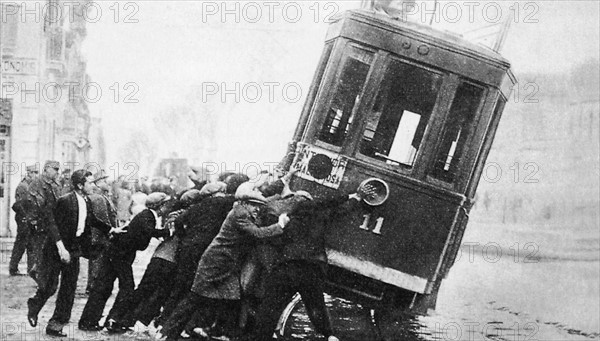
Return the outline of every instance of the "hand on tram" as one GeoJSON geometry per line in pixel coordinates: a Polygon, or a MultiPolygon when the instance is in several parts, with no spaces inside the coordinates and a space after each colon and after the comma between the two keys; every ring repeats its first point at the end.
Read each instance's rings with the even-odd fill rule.
{"type": "Polygon", "coordinates": [[[283,229],[289,223],[290,219],[286,212],[280,215],[278,219],[278,223],[281,227],[283,229]]]}
{"type": "Polygon", "coordinates": [[[365,198],[367,198],[373,196],[376,192],[375,187],[369,184],[367,184],[363,186],[360,186],[357,190],[356,196],[359,201],[365,198]]]}
{"type": "Polygon", "coordinates": [[[288,183],[289,184],[290,179],[291,181],[292,176],[298,172],[298,169],[294,168],[290,168],[289,170],[281,179],[284,183],[288,183]]]}

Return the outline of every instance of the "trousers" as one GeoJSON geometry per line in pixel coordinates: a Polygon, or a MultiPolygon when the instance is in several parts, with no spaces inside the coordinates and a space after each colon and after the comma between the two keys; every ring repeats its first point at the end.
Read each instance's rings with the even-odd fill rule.
{"type": "Polygon", "coordinates": [[[27,274],[31,271],[33,267],[35,259],[34,252],[34,247],[32,237],[32,230],[28,223],[22,221],[22,218],[19,214],[15,219],[17,222],[17,234],[14,242],[9,265],[9,272],[18,272],[18,265],[25,251],[27,252],[27,274]]]}
{"type": "Polygon", "coordinates": [[[173,282],[176,264],[160,258],[152,258],[137,288],[131,293],[123,299],[122,303],[115,307],[111,313],[112,318],[121,324],[127,326],[132,326],[138,320],[147,326],[152,319],[158,316],[161,308],[164,304],[167,298],[173,282]]]}
{"type": "Polygon", "coordinates": [[[74,301],[79,271],[79,258],[72,255],[70,263],[66,264],[61,261],[55,244],[48,237],[42,249],[39,265],[37,272],[37,279],[38,287],[35,295],[28,300],[28,305],[29,313],[33,315],[38,315],[48,299],[55,293],[58,287],[60,278],[60,284],[54,312],[48,324],[47,329],[60,330],[69,322],[74,301]]]}
{"type": "Polygon", "coordinates": [[[98,271],[97,276],[91,284],[89,296],[79,321],[79,325],[96,325],[100,320],[107,301],[112,292],[115,280],[118,279],[119,283],[119,291],[116,298],[107,320],[112,318],[113,311],[117,311],[119,306],[127,296],[133,292],[135,286],[132,267],[133,262],[135,259],[135,252],[122,256],[113,256],[105,252],[98,257],[98,271]]]}
{"type": "Polygon", "coordinates": [[[265,287],[265,297],[257,308],[255,329],[251,334],[249,339],[257,341],[270,340],[281,314],[296,292],[300,294],[310,319],[316,330],[327,338],[334,334],[324,300],[323,270],[320,265],[315,262],[296,260],[286,262],[276,266],[266,280],[265,287]]]}

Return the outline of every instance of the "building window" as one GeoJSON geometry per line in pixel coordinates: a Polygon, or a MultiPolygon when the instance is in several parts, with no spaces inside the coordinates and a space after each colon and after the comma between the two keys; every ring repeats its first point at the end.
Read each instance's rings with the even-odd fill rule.
{"type": "Polygon", "coordinates": [[[47,49],[47,56],[49,60],[58,61],[62,61],[63,47],[64,42],[63,35],[63,30],[59,27],[52,28],[48,36],[47,49]]]}
{"type": "Polygon", "coordinates": [[[6,13],[20,13],[19,5],[16,3],[1,3],[0,13],[6,14],[2,18],[2,27],[0,30],[0,39],[2,50],[0,53],[7,55],[11,55],[14,54],[16,48],[17,38],[18,23],[20,16],[19,14],[10,15],[6,13]]]}
{"type": "Polygon", "coordinates": [[[396,166],[403,165],[409,167],[413,165],[437,98],[442,82],[442,76],[416,66],[404,63],[398,60],[392,60],[386,71],[374,104],[367,121],[359,153],[396,166]]]}
{"type": "Polygon", "coordinates": [[[473,122],[479,107],[484,93],[484,89],[468,83],[461,83],[457,90],[447,118],[440,146],[436,155],[432,177],[448,182],[452,182],[457,174],[459,162],[464,155],[465,146],[468,139],[471,134],[474,122],[473,122]]]}
{"type": "Polygon", "coordinates": [[[361,93],[374,56],[372,53],[359,49],[355,47],[351,47],[351,52],[346,58],[330,105],[323,126],[319,135],[320,140],[336,146],[342,145],[352,123],[356,108],[359,102],[361,93]]]}

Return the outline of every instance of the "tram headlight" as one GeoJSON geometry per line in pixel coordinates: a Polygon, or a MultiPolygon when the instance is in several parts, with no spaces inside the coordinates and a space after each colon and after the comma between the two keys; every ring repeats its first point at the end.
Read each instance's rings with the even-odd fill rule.
{"type": "Polygon", "coordinates": [[[378,206],[382,204],[386,201],[389,196],[389,188],[388,184],[384,181],[380,179],[376,178],[368,178],[359,185],[359,189],[361,189],[368,185],[372,187],[374,191],[374,193],[364,198],[364,202],[371,206],[378,206]]]}

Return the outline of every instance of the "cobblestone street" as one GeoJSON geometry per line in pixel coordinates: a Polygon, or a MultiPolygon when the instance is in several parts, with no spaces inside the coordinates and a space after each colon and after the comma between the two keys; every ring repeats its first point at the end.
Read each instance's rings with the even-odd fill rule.
{"type": "MultiPolygon", "coordinates": [[[[36,286],[34,281],[28,276],[13,277],[8,275],[8,264],[13,243],[7,239],[2,242],[0,273],[0,285],[2,289],[2,296],[0,304],[1,330],[1,340],[12,341],[63,339],[45,335],[45,326],[52,315],[55,304],[56,295],[49,299],[39,315],[39,325],[35,328],[30,327],[26,319],[27,311],[27,299],[35,294],[36,286]]],[[[148,339],[148,334],[139,334],[131,332],[127,334],[119,335],[109,334],[105,331],[99,332],[85,332],[77,329],[77,323],[87,299],[85,291],[87,280],[87,260],[82,259],[79,280],[70,324],[62,330],[68,334],[68,339],[83,340],[110,340],[125,339],[129,340],[142,339],[148,339]]],[[[156,245],[151,245],[145,252],[140,252],[134,264],[134,273],[137,285],[156,245]]],[[[105,314],[111,308],[117,291],[115,289],[107,304],[105,314]]],[[[20,264],[20,272],[26,272],[26,257],[24,256],[20,264]]],[[[118,286],[117,281],[114,286],[118,286]]]]}

